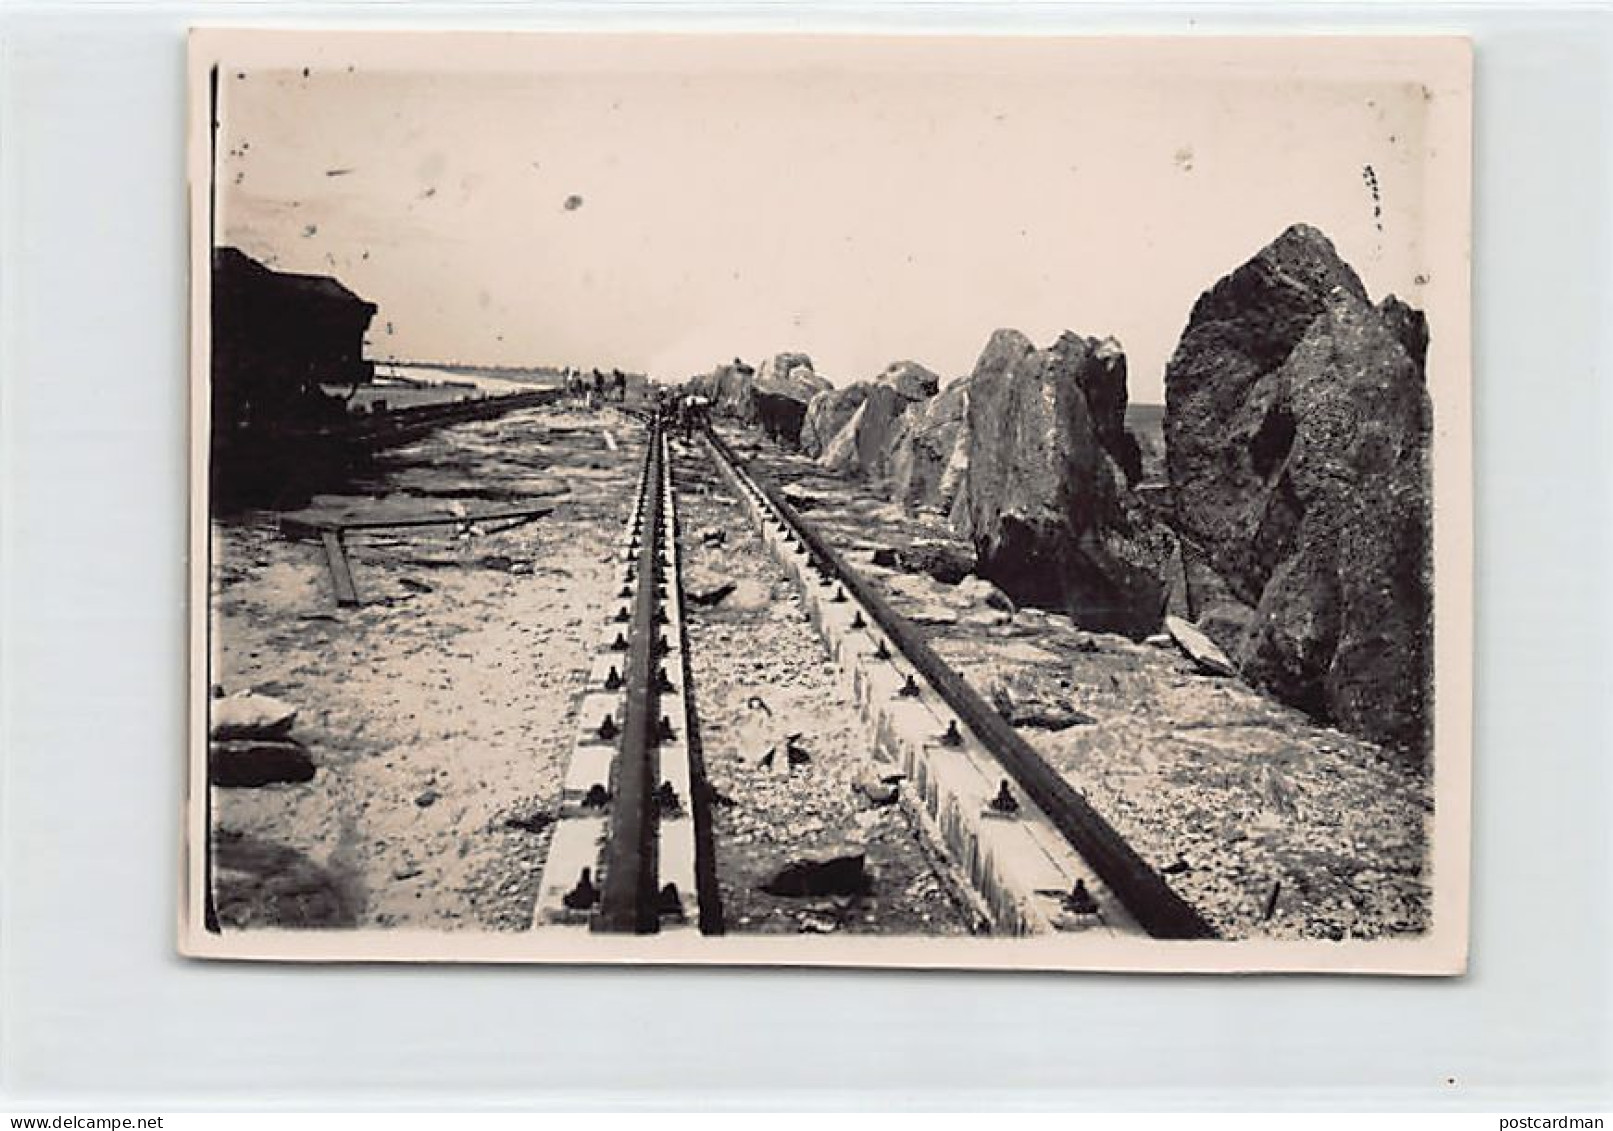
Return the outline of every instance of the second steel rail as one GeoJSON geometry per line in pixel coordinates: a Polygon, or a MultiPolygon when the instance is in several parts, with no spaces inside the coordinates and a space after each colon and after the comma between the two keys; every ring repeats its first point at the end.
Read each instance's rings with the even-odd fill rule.
{"type": "Polygon", "coordinates": [[[932,650],[917,630],[803,520],[769,481],[744,469],[731,447],[713,430],[706,430],[714,451],[735,471],[751,481],[809,551],[817,565],[835,576],[870,612],[883,631],[968,727],[1151,936],[1163,939],[1207,939],[1217,937],[1214,928],[1164,880],[1096,810],[958,674],[932,650]]]}

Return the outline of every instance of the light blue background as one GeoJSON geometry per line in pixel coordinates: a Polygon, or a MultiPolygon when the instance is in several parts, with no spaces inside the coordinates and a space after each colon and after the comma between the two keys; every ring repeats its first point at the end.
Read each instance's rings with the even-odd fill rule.
{"type": "Polygon", "coordinates": [[[1604,7],[1085,7],[977,3],[930,6],[443,5],[411,9],[407,21],[508,26],[1106,31],[1467,30],[1477,35],[1476,435],[1480,465],[1474,970],[1461,981],[471,968],[302,968],[181,962],[173,951],[182,787],[185,570],[186,208],[183,186],[184,29],[189,20],[367,25],[404,18],[377,5],[7,5],[3,29],[0,459],[0,747],[3,751],[3,899],[0,914],[0,1106],[14,1109],[653,1105],[773,1106],[1428,1107],[1573,1111],[1613,1105],[1609,698],[1609,326],[1613,324],[1609,227],[1609,13],[1604,7]]]}

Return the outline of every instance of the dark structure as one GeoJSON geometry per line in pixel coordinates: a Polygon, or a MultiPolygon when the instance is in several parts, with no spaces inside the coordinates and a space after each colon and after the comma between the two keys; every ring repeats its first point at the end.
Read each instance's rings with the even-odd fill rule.
{"type": "Polygon", "coordinates": [[[343,437],[352,428],[344,398],[324,392],[327,385],[355,386],[373,380],[374,365],[363,358],[363,337],[377,309],[332,278],[276,272],[233,247],[214,249],[211,300],[211,435],[213,506],[227,510],[241,504],[272,504],[297,500],[317,483],[345,470],[350,454],[343,437]]]}
{"type": "MultiPolygon", "coordinates": [[[[362,358],[364,333],[378,308],[330,277],[277,273],[234,248],[218,248],[213,258],[210,457],[211,506],[216,516],[248,507],[286,508],[303,505],[313,493],[362,490],[376,451],[414,441],[440,427],[553,401],[561,390],[542,388],[501,396],[470,395],[453,400],[388,410],[378,403],[367,412],[348,412],[352,389],[374,379],[374,364],[362,358]],[[346,397],[325,391],[348,386],[346,397]]],[[[486,372],[480,367],[444,364],[439,367],[470,373],[486,372]]]]}
{"type": "Polygon", "coordinates": [[[364,335],[377,308],[330,277],[275,272],[233,247],[214,250],[211,304],[212,322],[212,407],[215,444],[236,433],[319,427],[345,415],[344,401],[323,392],[322,385],[354,385],[373,380],[374,366],[362,357],[364,335]]]}

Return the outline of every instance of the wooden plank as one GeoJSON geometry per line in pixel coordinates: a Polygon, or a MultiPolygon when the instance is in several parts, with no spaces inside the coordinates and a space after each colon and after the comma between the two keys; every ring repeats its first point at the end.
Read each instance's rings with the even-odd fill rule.
{"type": "Polygon", "coordinates": [[[289,537],[297,537],[312,531],[329,532],[363,531],[396,528],[415,528],[442,525],[469,525],[490,522],[508,522],[516,526],[547,516],[555,509],[551,506],[515,509],[458,515],[423,516],[418,518],[333,520],[309,517],[307,511],[300,511],[280,517],[280,530],[289,537]]]}
{"type": "Polygon", "coordinates": [[[387,519],[344,521],[339,524],[341,530],[365,530],[391,528],[408,528],[438,525],[467,525],[490,522],[517,521],[530,521],[553,513],[553,506],[513,509],[461,515],[431,516],[414,519],[387,519]]]}
{"type": "Polygon", "coordinates": [[[340,607],[357,607],[359,601],[341,533],[335,530],[322,530],[321,537],[327,556],[337,602],[340,607]]]}

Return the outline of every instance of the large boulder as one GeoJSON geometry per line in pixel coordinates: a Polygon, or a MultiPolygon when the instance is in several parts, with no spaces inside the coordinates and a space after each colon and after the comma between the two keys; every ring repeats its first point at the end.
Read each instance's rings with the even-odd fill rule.
{"type": "Polygon", "coordinates": [[[828,444],[818,462],[824,467],[841,474],[869,478],[878,477],[882,472],[882,458],[896,423],[912,402],[888,385],[874,384],[867,391],[865,398],[846,423],[828,444]]]}
{"type": "Polygon", "coordinates": [[[971,377],[967,399],[968,463],[966,496],[967,524],[979,558],[979,571],[1019,603],[1064,609],[1083,627],[1140,636],[1158,628],[1164,605],[1163,570],[1174,543],[1168,531],[1152,520],[1126,487],[1125,475],[1100,440],[1084,389],[1095,382],[1090,368],[1113,369],[1114,361],[1104,341],[1065,333],[1048,349],[1038,350],[1019,331],[998,330],[987,344],[971,377]]]}
{"type": "Polygon", "coordinates": [[[1176,525],[1209,551],[1216,569],[1229,579],[1244,600],[1254,604],[1275,562],[1259,563],[1256,544],[1273,478],[1292,440],[1292,418],[1277,400],[1278,386],[1272,378],[1324,307],[1327,296],[1337,290],[1367,301],[1363,284],[1318,230],[1296,225],[1200,297],[1166,369],[1166,418],[1167,470],[1173,491],[1176,525]]]}
{"type": "Polygon", "coordinates": [[[798,445],[808,403],[819,393],[831,388],[830,383],[814,372],[810,358],[806,354],[785,352],[766,359],[755,376],[752,395],[753,413],[750,419],[777,441],[791,445],[798,445]]]}
{"type": "Polygon", "coordinates": [[[850,419],[866,398],[871,386],[865,382],[858,382],[841,388],[833,388],[817,393],[808,404],[800,434],[800,446],[804,454],[815,457],[820,455],[850,419]]]}
{"type": "Polygon", "coordinates": [[[1245,675],[1282,699],[1353,732],[1420,755],[1427,748],[1431,642],[1428,449],[1431,413],[1423,374],[1428,329],[1422,315],[1392,297],[1373,307],[1359,279],[1320,232],[1296,225],[1201,297],[1166,371],[1168,461],[1178,526],[1202,548],[1235,597],[1256,610],[1236,657],[1245,675]]]}
{"type": "Polygon", "coordinates": [[[808,379],[814,372],[813,362],[808,354],[791,351],[786,351],[764,358],[756,375],[757,386],[768,391],[788,391],[796,377],[796,370],[804,371],[801,378],[808,379]]]}
{"type": "Polygon", "coordinates": [[[924,400],[935,395],[940,388],[940,380],[937,374],[911,359],[892,362],[876,379],[875,383],[888,386],[910,401],[924,400]]]}
{"type": "Polygon", "coordinates": [[[882,460],[894,499],[910,510],[928,506],[947,513],[962,486],[963,475],[967,467],[967,428],[968,380],[954,381],[943,392],[903,413],[892,430],[882,460]]]}

